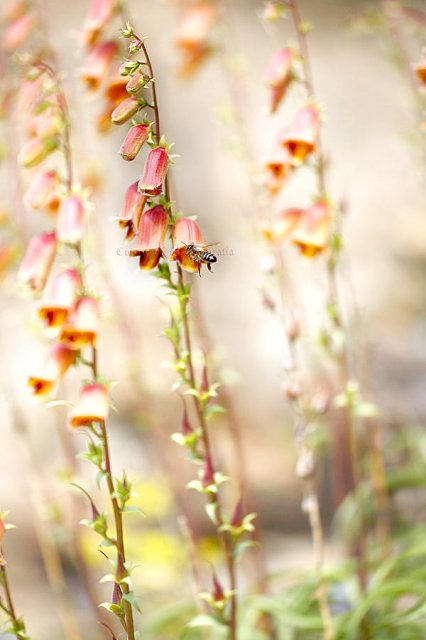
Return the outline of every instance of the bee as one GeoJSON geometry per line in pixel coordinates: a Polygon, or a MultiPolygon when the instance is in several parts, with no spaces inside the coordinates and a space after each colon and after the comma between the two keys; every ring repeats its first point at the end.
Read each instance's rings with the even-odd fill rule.
{"type": "Polygon", "coordinates": [[[217,262],[217,258],[212,252],[208,251],[208,247],[214,246],[219,244],[217,241],[216,243],[206,244],[185,244],[186,249],[185,253],[192,259],[197,263],[199,276],[201,276],[201,268],[202,264],[206,264],[207,268],[211,273],[211,265],[217,262]]]}

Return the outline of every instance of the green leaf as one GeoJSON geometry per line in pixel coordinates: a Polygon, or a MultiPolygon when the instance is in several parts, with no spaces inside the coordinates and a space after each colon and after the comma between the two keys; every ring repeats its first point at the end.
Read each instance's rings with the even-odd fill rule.
{"type": "Polygon", "coordinates": [[[136,599],[135,593],[132,591],[124,595],[123,593],[123,595],[122,599],[127,601],[135,609],[141,614],[141,610],[139,605],[136,599]]]}

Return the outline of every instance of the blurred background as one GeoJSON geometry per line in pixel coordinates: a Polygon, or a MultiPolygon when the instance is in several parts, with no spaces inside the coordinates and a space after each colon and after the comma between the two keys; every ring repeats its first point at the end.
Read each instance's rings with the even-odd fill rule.
{"type": "MultiPolygon", "coordinates": [[[[281,326],[262,304],[263,270],[268,249],[256,240],[256,204],[250,182],[271,150],[274,138],[302,99],[296,90],[274,117],[269,117],[263,75],[270,53],[287,42],[292,33],[286,21],[269,28],[260,21],[261,1],[235,0],[227,4],[224,18],[211,35],[216,49],[196,74],[184,80],[178,76],[179,55],[173,38],[182,9],[178,2],[135,0],[127,2],[136,30],[146,36],[156,72],[163,130],[177,154],[171,176],[176,206],[188,216],[196,215],[207,242],[220,242],[214,273],[190,276],[198,293],[195,313],[212,348],[211,359],[233,395],[236,416],[242,431],[246,469],[265,536],[265,554],[270,572],[309,567],[312,557],[309,529],[300,508],[302,489],[294,473],[292,418],[281,390],[286,349],[281,326]],[[237,134],[246,131],[244,146],[237,134]]],[[[316,92],[325,112],[324,140],[333,199],[345,202],[346,286],[354,288],[371,366],[374,393],[387,425],[387,434],[424,423],[426,409],[426,341],[424,273],[426,262],[426,234],[423,150],[416,142],[418,126],[410,84],[390,62],[389,51],[378,34],[367,33],[360,18],[373,3],[340,0],[302,1],[303,16],[315,25],[310,38],[316,92]]],[[[147,516],[142,520],[129,515],[129,555],[141,565],[135,579],[147,617],[165,603],[179,604],[192,594],[190,563],[178,522],[180,500],[194,516],[207,558],[215,558],[216,552],[197,497],[183,488],[193,473],[182,452],[167,436],[179,428],[181,404],[170,390],[175,375],[161,364],[170,357],[170,344],[160,335],[168,320],[157,279],[139,271],[111,217],[118,214],[126,187],[140,177],[141,163],[124,163],[118,154],[124,131],[118,127],[101,136],[93,126],[101,104],[86,94],[78,74],[85,57],[77,35],[87,11],[86,1],[45,0],[45,20],[69,98],[77,172],[82,182],[98,182],[87,245],[90,278],[103,293],[103,324],[99,346],[101,373],[117,382],[112,394],[118,413],[112,416],[110,427],[114,468],[119,472],[124,466],[138,481],[138,502],[147,516]]],[[[26,377],[37,364],[45,347],[36,323],[33,302],[17,290],[15,270],[4,275],[1,288],[1,466],[0,503],[17,527],[6,543],[18,610],[26,612],[27,625],[36,637],[62,638],[38,549],[34,505],[38,506],[38,519],[51,529],[64,559],[70,594],[89,630],[91,615],[72,556],[70,522],[87,516],[88,504],[68,482],[77,476],[81,485],[93,487],[92,470],[85,461],[74,462],[74,453],[85,448],[85,436],[65,431],[65,407],[48,408],[33,403],[26,388],[26,377]]],[[[320,329],[325,278],[316,261],[300,261],[295,249],[288,245],[288,271],[312,336],[320,329]]],[[[331,516],[337,501],[330,462],[322,470],[323,509],[328,534],[327,561],[331,562],[342,553],[331,516]]],[[[309,172],[302,168],[280,197],[278,207],[307,206],[316,187],[309,172]]],[[[216,456],[226,468],[235,465],[230,436],[224,419],[213,423],[216,456]]],[[[311,336],[304,355],[311,388],[320,387],[324,370],[319,346],[311,336]]],[[[17,207],[17,186],[3,168],[1,205],[7,212],[17,207]]],[[[104,560],[96,550],[96,537],[83,530],[83,549],[95,570],[101,572],[104,560]]],[[[69,375],[58,394],[75,402],[78,395],[78,376],[69,375]]],[[[42,215],[28,210],[24,213],[30,234],[46,226],[42,215]]],[[[7,132],[12,142],[18,131],[7,132]]]]}

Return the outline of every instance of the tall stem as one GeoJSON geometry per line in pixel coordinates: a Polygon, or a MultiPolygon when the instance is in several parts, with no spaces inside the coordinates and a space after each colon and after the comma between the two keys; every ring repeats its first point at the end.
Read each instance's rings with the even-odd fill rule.
{"type": "Polygon", "coordinates": [[[22,638],[21,632],[25,632],[25,628],[23,625],[22,621],[19,621],[16,614],[8,578],[7,570],[5,565],[0,565],[0,569],[1,581],[3,585],[4,592],[6,603],[6,608],[2,604],[2,608],[8,616],[11,623],[14,635],[19,640],[22,638]]]}

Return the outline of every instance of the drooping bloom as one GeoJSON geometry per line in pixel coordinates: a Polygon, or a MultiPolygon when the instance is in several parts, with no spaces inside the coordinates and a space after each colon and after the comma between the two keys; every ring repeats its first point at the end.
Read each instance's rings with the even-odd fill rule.
{"type": "Polygon", "coordinates": [[[63,344],[55,344],[49,350],[45,360],[39,371],[29,377],[28,384],[31,389],[34,396],[44,396],[50,393],[53,389],[55,385],[64,375],[69,367],[75,363],[76,353],[63,344]]]}
{"type": "Polygon", "coordinates": [[[117,106],[120,102],[128,97],[128,94],[126,89],[127,83],[127,78],[123,77],[120,73],[116,71],[108,80],[105,88],[104,95],[108,102],[117,106]]]}
{"type": "Polygon", "coordinates": [[[317,107],[313,105],[309,105],[302,108],[297,112],[291,125],[284,130],[280,136],[280,142],[289,152],[293,160],[297,164],[302,163],[309,154],[315,151],[318,139],[320,128],[320,115],[317,107]]]}
{"type": "Polygon", "coordinates": [[[119,152],[121,156],[124,160],[131,161],[136,157],[149,135],[149,124],[139,124],[132,127],[128,132],[119,152]]]}
{"type": "Polygon", "coordinates": [[[304,210],[299,208],[290,208],[283,211],[271,222],[268,221],[261,225],[261,231],[264,238],[272,244],[278,243],[288,236],[296,227],[304,214],[304,210]]]}
{"type": "Polygon", "coordinates": [[[85,214],[84,205],[80,197],[75,195],[70,195],[63,200],[59,210],[57,224],[57,237],[59,241],[68,244],[77,245],[82,239],[85,232],[85,214]]]}
{"type": "Polygon", "coordinates": [[[30,116],[28,128],[30,136],[34,137],[38,137],[43,139],[52,138],[60,133],[63,128],[63,120],[60,109],[58,107],[57,99],[53,96],[48,96],[43,99],[43,103],[49,103],[49,106],[44,106],[43,110],[39,113],[37,111],[30,116]]]}
{"type": "Polygon", "coordinates": [[[35,291],[40,291],[45,286],[56,252],[56,232],[40,233],[33,237],[28,246],[18,272],[18,280],[23,284],[28,286],[35,291]]]}
{"type": "Polygon", "coordinates": [[[276,51],[270,59],[266,71],[266,84],[270,87],[271,93],[270,110],[271,114],[275,112],[285,94],[292,77],[292,66],[294,58],[294,53],[292,49],[288,48],[283,48],[276,51]]]}
{"type": "Polygon", "coordinates": [[[56,148],[57,144],[54,139],[50,138],[33,137],[24,144],[19,154],[19,161],[22,166],[26,168],[30,168],[35,166],[40,163],[56,148]]]}
{"type": "Polygon", "coordinates": [[[41,304],[38,310],[38,315],[44,325],[48,329],[55,329],[63,325],[66,321],[69,314],[73,309],[81,288],[81,278],[79,272],[73,268],[66,268],[56,273],[49,282],[43,296],[41,304]]]}
{"type": "Polygon", "coordinates": [[[99,316],[98,301],[92,297],[87,296],[79,299],[67,322],[63,327],[60,336],[60,341],[66,344],[70,349],[79,350],[88,345],[95,345],[97,339],[99,320],[99,316]]]}
{"type": "Polygon", "coordinates": [[[149,196],[156,196],[161,194],[163,189],[163,182],[167,172],[169,161],[169,157],[167,151],[162,147],[158,147],[151,150],[147,157],[143,175],[138,185],[138,190],[143,194],[149,196]]]}
{"type": "Polygon", "coordinates": [[[292,235],[292,241],[300,250],[303,255],[307,257],[312,257],[325,250],[328,244],[331,232],[333,218],[329,203],[325,200],[319,200],[306,210],[305,210],[292,235]]]}
{"type": "Polygon", "coordinates": [[[7,27],[3,36],[2,43],[2,49],[9,53],[19,48],[27,39],[34,28],[36,23],[34,15],[30,13],[23,13],[23,14],[14,19],[7,27]]]}
{"type": "Polygon", "coordinates": [[[208,35],[213,24],[216,19],[217,13],[213,5],[200,0],[194,3],[184,14],[178,26],[176,34],[176,43],[182,53],[183,57],[181,68],[181,73],[186,76],[193,71],[210,52],[211,48],[208,44],[208,35]]]}
{"type": "Polygon", "coordinates": [[[281,188],[293,168],[291,155],[286,148],[280,147],[274,151],[265,163],[266,174],[265,185],[268,190],[271,194],[277,193],[281,188]]]}
{"type": "Polygon", "coordinates": [[[111,119],[113,123],[118,125],[122,124],[127,121],[131,118],[138,112],[141,107],[141,103],[137,98],[133,97],[128,97],[115,107],[111,115],[111,119]]]}
{"type": "Polygon", "coordinates": [[[98,90],[106,76],[111,65],[113,59],[117,52],[117,44],[113,41],[108,41],[97,44],[93,47],[81,72],[81,77],[90,91],[94,91],[98,90]]]}
{"type": "Polygon", "coordinates": [[[180,218],[175,224],[172,231],[173,251],[170,260],[174,260],[178,261],[181,267],[187,271],[192,272],[199,272],[199,265],[186,251],[188,245],[201,245],[207,250],[204,240],[198,225],[194,220],[187,218],[180,218]]]}
{"type": "Polygon", "coordinates": [[[140,219],[148,197],[143,195],[138,190],[138,180],[129,186],[126,192],[122,208],[119,217],[114,218],[119,224],[121,228],[127,229],[125,240],[128,240],[133,238],[139,226],[140,219]]]}
{"type": "Polygon", "coordinates": [[[41,170],[32,180],[25,197],[26,204],[33,209],[42,209],[46,208],[49,212],[54,213],[57,211],[60,201],[56,189],[59,183],[57,173],[51,170],[41,170]]]}
{"type": "Polygon", "coordinates": [[[139,267],[144,270],[154,269],[158,265],[160,258],[165,258],[164,249],[164,241],[167,229],[167,215],[163,206],[158,205],[144,212],[140,220],[135,246],[130,252],[130,256],[139,256],[139,267]]]}
{"type": "Polygon", "coordinates": [[[79,401],[77,405],[70,414],[69,418],[71,427],[84,427],[89,426],[94,422],[99,422],[103,423],[107,419],[109,412],[109,396],[107,388],[103,384],[97,383],[92,383],[82,389],[79,401]]]}
{"type": "Polygon", "coordinates": [[[111,18],[113,13],[115,1],[113,0],[92,0],[88,14],[83,23],[83,34],[86,44],[91,45],[96,41],[101,30],[104,28],[111,18]]]}
{"type": "Polygon", "coordinates": [[[414,68],[418,79],[424,87],[425,85],[426,87],[426,47],[422,50],[420,62],[415,65],[414,68]]]}

